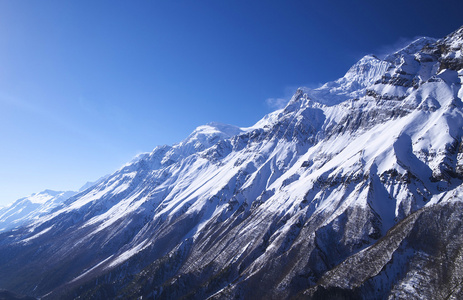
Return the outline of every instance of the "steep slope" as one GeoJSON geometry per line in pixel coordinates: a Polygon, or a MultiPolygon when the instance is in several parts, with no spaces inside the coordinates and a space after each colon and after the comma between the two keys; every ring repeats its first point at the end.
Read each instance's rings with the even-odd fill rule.
{"type": "MultiPolygon", "coordinates": [[[[315,298],[324,294],[348,296],[369,295],[378,288],[383,297],[402,294],[397,277],[377,273],[391,261],[385,256],[376,255],[378,249],[391,253],[417,240],[409,237],[414,228],[420,231],[427,222],[416,216],[429,215],[426,220],[432,219],[434,212],[461,198],[463,175],[462,56],[463,32],[463,28],[440,40],[422,38],[382,60],[372,56],[365,56],[340,79],[316,89],[299,89],[284,109],[271,113],[249,129],[214,123],[199,127],[185,140],[177,145],[157,147],[150,153],[142,154],[95,186],[65,201],[52,212],[17,230],[0,235],[0,287],[46,298],[123,298],[153,297],[161,299],[186,298],[236,298],[287,299],[293,297],[315,298]],[[357,269],[361,274],[344,282],[336,282],[342,272],[352,271],[364,257],[376,263],[357,269]]],[[[403,278],[412,277],[420,262],[402,270],[403,278]]],[[[452,283],[460,280],[459,270],[449,274],[452,283]]],[[[441,212],[441,221],[459,219],[441,212]]],[[[450,239],[441,238],[443,247],[450,244],[450,239]]],[[[435,234],[440,234],[446,228],[436,227],[435,234]]],[[[427,272],[433,273],[433,265],[429,263],[427,272]]],[[[454,229],[455,236],[461,238],[459,231],[454,229]]],[[[452,251],[451,257],[460,257],[452,251]]]]}
{"type": "Polygon", "coordinates": [[[338,299],[357,299],[362,298],[373,299],[461,299],[463,295],[462,283],[463,279],[463,269],[462,265],[463,253],[463,235],[462,228],[463,206],[461,201],[450,201],[441,204],[425,208],[409,216],[389,231],[387,235],[374,245],[350,257],[338,266],[324,274],[316,286],[297,296],[302,299],[330,299],[334,297],[338,299]]]}

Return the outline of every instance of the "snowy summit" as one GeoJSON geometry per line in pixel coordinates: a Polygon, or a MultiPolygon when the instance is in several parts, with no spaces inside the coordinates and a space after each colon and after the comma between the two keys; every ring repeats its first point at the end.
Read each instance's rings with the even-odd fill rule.
{"type": "MultiPolygon", "coordinates": [[[[189,137],[176,145],[156,147],[152,152],[140,155],[117,171],[81,192],[55,205],[44,214],[28,216],[14,231],[5,231],[0,238],[0,263],[0,287],[46,299],[75,298],[231,299],[317,299],[428,298],[463,298],[461,262],[463,250],[463,101],[463,27],[440,40],[422,38],[383,59],[369,55],[364,57],[341,78],[315,89],[299,88],[286,107],[270,114],[249,129],[215,123],[198,127],[189,137]]],[[[33,196],[28,201],[45,206],[56,198],[48,193],[33,196]]]]}

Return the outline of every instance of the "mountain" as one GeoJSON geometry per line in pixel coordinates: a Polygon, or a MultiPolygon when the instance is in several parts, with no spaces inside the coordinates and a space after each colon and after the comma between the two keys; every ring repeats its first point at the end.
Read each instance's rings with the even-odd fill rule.
{"type": "Polygon", "coordinates": [[[45,215],[50,212],[62,202],[77,193],[69,190],[65,192],[59,191],[45,190],[41,192],[33,194],[28,197],[22,198],[7,206],[0,208],[0,232],[12,229],[37,218],[42,215],[45,215]]]}
{"type": "Polygon", "coordinates": [[[12,231],[0,233],[0,288],[45,299],[133,299],[137,298],[160,299],[386,299],[391,298],[457,299],[463,296],[462,240],[463,188],[463,91],[461,87],[463,75],[463,27],[442,39],[420,38],[406,47],[381,59],[371,55],[365,56],[341,78],[315,89],[299,88],[285,108],[271,113],[249,129],[215,123],[198,127],[188,138],[176,145],[156,147],[152,152],[142,154],[97,184],[64,201],[52,211],[12,231]]]}
{"type": "MultiPolygon", "coordinates": [[[[69,198],[77,194],[75,191],[55,191],[47,189],[39,193],[35,193],[27,197],[22,198],[4,207],[0,207],[0,232],[13,229],[39,218],[40,217],[48,214],[69,198]]],[[[104,180],[109,175],[107,175],[94,182],[88,182],[79,189],[80,193],[104,180]]]]}

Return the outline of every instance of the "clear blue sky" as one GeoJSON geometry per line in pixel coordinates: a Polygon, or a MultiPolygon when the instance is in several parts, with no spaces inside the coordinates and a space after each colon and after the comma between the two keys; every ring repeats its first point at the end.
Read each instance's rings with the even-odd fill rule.
{"type": "Polygon", "coordinates": [[[213,121],[248,127],[275,108],[268,104],[289,98],[298,86],[314,86],[341,77],[349,67],[365,54],[381,54],[416,36],[442,37],[462,25],[463,0],[425,1],[398,0],[386,1],[314,1],[288,0],[284,1],[200,0],[73,1],[59,0],[28,1],[0,0],[0,206],[46,188],[58,190],[76,190],[87,181],[91,181],[114,171],[138,153],[149,151],[159,144],[171,144],[181,141],[197,126],[213,121]]]}

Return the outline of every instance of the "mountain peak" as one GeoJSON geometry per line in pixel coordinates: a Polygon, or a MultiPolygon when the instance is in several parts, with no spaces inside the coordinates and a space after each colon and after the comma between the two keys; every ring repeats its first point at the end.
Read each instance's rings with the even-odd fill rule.
{"type": "Polygon", "coordinates": [[[414,40],[410,43],[404,47],[388,55],[384,58],[384,60],[389,61],[393,61],[401,56],[414,54],[418,52],[428,45],[433,44],[437,41],[437,39],[429,37],[419,37],[414,40]]]}
{"type": "Polygon", "coordinates": [[[198,134],[215,134],[220,133],[228,136],[229,137],[236,135],[242,132],[241,128],[236,126],[222,123],[218,122],[211,122],[204,125],[198,126],[193,132],[193,133],[198,134]]]}
{"type": "Polygon", "coordinates": [[[183,141],[177,146],[182,148],[185,153],[192,153],[196,151],[201,151],[217,143],[218,141],[232,137],[241,133],[245,130],[241,128],[233,125],[224,124],[217,122],[211,122],[207,124],[199,126],[183,141]]]}
{"type": "Polygon", "coordinates": [[[320,87],[315,89],[305,88],[301,89],[311,100],[325,105],[332,106],[350,99],[357,99],[365,95],[365,88],[371,85],[383,76],[390,65],[390,63],[382,60],[375,56],[370,54],[363,57],[348,70],[344,76],[334,81],[326,83],[320,87]]]}
{"type": "MultiPolygon", "coordinates": [[[[461,222],[463,214],[463,91],[461,87],[461,35],[455,34],[434,42],[427,38],[417,40],[383,60],[371,55],[364,56],[340,78],[315,89],[299,88],[285,108],[269,114],[249,129],[213,122],[196,128],[186,139],[176,145],[156,147],[101,181],[43,214],[28,216],[27,223],[0,236],[0,270],[0,285],[56,299],[81,297],[142,298],[162,298],[226,299],[241,298],[290,299],[299,297],[328,298],[332,295],[351,298],[434,298],[444,295],[463,296],[455,292],[455,283],[462,282],[461,267],[453,262],[461,260],[463,233],[461,222]]],[[[10,211],[1,209],[0,216],[11,217],[10,211]]],[[[21,205],[14,212],[25,211],[21,205]]]]}

